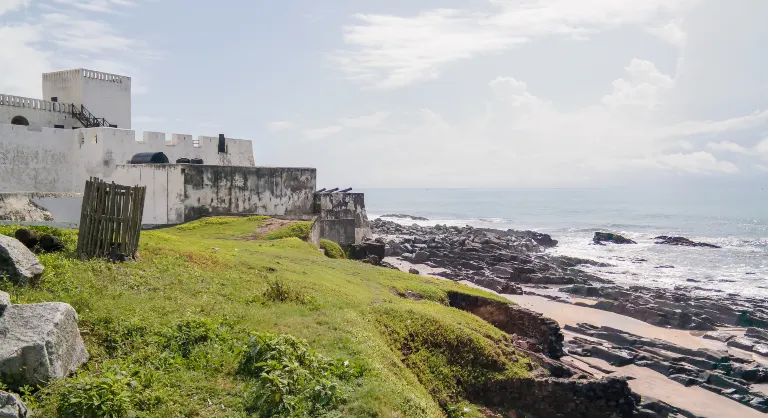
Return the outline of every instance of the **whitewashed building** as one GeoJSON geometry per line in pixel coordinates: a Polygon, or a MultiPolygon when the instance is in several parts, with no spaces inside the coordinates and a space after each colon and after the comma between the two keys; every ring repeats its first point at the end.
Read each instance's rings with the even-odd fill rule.
{"type": "MultiPolygon", "coordinates": [[[[312,214],[312,201],[316,185],[316,170],[311,168],[255,167],[252,141],[228,138],[222,135],[194,137],[190,134],[145,132],[138,137],[131,127],[131,77],[83,69],[76,69],[42,74],[42,99],[0,94],[0,193],[16,195],[43,196],[50,199],[58,193],[70,196],[83,192],[86,179],[94,177],[127,185],[146,185],[148,194],[143,221],[149,224],[171,224],[184,222],[207,215],[251,214],[303,216],[312,214]],[[133,157],[140,153],[162,153],[169,159],[169,164],[130,164],[133,157]]],[[[75,211],[71,210],[63,217],[72,218],[75,211]]],[[[77,219],[56,219],[71,222],[77,219]]]]}

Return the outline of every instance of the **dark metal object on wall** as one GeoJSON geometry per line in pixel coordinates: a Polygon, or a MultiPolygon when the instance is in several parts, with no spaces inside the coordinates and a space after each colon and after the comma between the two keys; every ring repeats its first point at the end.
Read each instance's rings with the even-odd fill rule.
{"type": "Polygon", "coordinates": [[[164,153],[160,152],[146,152],[142,153],[138,153],[133,156],[129,164],[168,164],[169,162],[168,157],[164,153]]]}

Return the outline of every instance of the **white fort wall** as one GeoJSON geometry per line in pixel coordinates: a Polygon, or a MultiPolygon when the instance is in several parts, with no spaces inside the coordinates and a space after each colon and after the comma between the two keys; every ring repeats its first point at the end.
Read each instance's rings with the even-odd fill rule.
{"type": "Polygon", "coordinates": [[[43,74],[43,99],[48,100],[55,96],[60,103],[73,103],[77,105],[83,105],[98,118],[104,118],[110,123],[122,129],[131,129],[131,78],[124,76],[83,69],[76,69],[43,74]]]}
{"type": "Polygon", "coordinates": [[[59,103],[55,103],[50,101],[10,95],[0,94],[0,124],[10,124],[14,117],[21,116],[25,118],[29,123],[29,128],[35,130],[39,130],[44,127],[52,128],[58,125],[60,125],[67,129],[83,126],[79,122],[71,116],[71,104],[59,103]]]}
{"type": "Polygon", "coordinates": [[[220,165],[255,166],[251,141],[225,138],[225,153],[219,153],[218,137],[200,136],[195,139],[190,135],[176,134],[168,136],[162,133],[145,132],[143,141],[136,141],[135,131],[109,128],[69,129],[57,129],[43,128],[36,130],[25,127],[0,123],[0,192],[34,191],[39,192],[82,192],[85,180],[93,176],[109,181],[118,165],[124,165],[138,152],[164,152],[172,163],[181,158],[201,158],[205,164],[220,165]]]}

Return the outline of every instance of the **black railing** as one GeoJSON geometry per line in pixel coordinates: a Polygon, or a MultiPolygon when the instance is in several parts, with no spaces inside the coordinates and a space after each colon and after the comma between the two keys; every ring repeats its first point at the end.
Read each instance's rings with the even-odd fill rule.
{"type": "Polygon", "coordinates": [[[103,118],[98,118],[93,115],[89,110],[82,105],[79,108],[73,104],[72,109],[72,116],[78,120],[85,128],[100,127],[114,127],[111,125],[103,118]]]}

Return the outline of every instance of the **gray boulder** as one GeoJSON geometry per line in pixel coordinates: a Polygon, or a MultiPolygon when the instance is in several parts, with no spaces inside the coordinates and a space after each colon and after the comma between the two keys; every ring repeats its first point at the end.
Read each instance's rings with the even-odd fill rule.
{"type": "Polygon", "coordinates": [[[6,274],[13,283],[23,285],[30,281],[38,278],[42,275],[44,268],[39,262],[36,256],[17,239],[0,235],[0,275],[6,274]]]}
{"type": "Polygon", "coordinates": [[[7,292],[0,291],[0,316],[1,316],[7,307],[11,304],[10,300],[10,296],[7,292]]]}
{"type": "Polygon", "coordinates": [[[47,383],[50,379],[66,377],[88,360],[88,354],[84,345],[77,325],[78,321],[77,312],[67,303],[43,303],[27,305],[9,305],[0,318],[0,380],[12,387],[27,385],[33,386],[47,383]]]}
{"type": "Polygon", "coordinates": [[[27,417],[27,409],[23,402],[19,399],[17,395],[1,391],[0,392],[0,418],[23,418],[27,417]]]}

